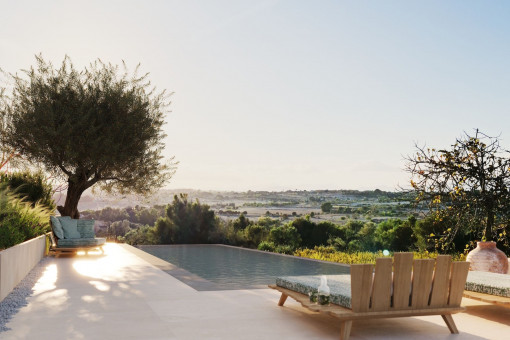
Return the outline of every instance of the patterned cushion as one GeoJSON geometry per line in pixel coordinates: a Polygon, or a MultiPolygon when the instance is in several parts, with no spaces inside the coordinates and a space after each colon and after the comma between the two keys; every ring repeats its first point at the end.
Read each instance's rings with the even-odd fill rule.
{"type": "MultiPolygon", "coordinates": [[[[351,308],[351,295],[350,274],[345,274],[341,275],[327,275],[327,282],[330,289],[330,302],[347,308],[351,308]]],[[[321,276],[289,276],[285,277],[280,277],[276,278],[276,285],[285,288],[307,295],[312,291],[316,291],[321,282],[321,276]]]]}
{"type": "Polygon", "coordinates": [[[105,244],[106,240],[105,238],[76,238],[74,239],[64,239],[58,240],[58,247],[65,248],[70,247],[68,248],[77,247],[88,247],[99,246],[105,244]]]}
{"type": "Polygon", "coordinates": [[[471,271],[468,274],[467,280],[465,286],[465,290],[488,294],[505,297],[510,297],[510,275],[506,274],[502,274],[489,272],[471,271]]]}
{"type": "Polygon", "coordinates": [[[58,239],[63,239],[64,237],[64,232],[61,224],[59,219],[57,217],[53,216],[51,216],[50,219],[52,224],[52,228],[55,235],[58,239]]]}
{"type": "Polygon", "coordinates": [[[81,236],[77,229],[77,220],[75,219],[60,219],[60,222],[64,231],[64,239],[72,239],[81,238],[81,236]]]}
{"type": "Polygon", "coordinates": [[[80,219],[78,220],[77,221],[77,229],[81,236],[81,238],[94,238],[95,236],[94,227],[95,221],[93,220],[84,220],[80,219]]]}

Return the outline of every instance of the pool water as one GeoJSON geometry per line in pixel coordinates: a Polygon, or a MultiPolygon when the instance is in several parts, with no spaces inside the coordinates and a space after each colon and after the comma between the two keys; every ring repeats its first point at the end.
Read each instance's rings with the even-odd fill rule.
{"type": "Polygon", "coordinates": [[[333,263],[327,263],[296,257],[251,250],[235,247],[220,245],[159,245],[155,246],[137,246],[144,251],[216,284],[219,289],[243,289],[266,288],[268,284],[274,284],[277,276],[349,274],[349,266],[333,263]]]}

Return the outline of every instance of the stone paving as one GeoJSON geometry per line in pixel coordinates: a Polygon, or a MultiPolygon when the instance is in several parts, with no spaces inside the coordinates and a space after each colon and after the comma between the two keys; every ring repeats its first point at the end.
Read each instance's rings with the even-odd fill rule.
{"type": "MultiPolygon", "coordinates": [[[[187,274],[163,262],[151,264],[124,245],[108,244],[105,248],[105,255],[95,254],[56,258],[51,258],[44,263],[45,268],[42,276],[36,284],[26,306],[20,309],[7,325],[10,330],[0,334],[0,339],[220,339],[338,339],[340,330],[339,323],[332,317],[309,312],[290,299],[283,308],[277,306],[279,293],[270,289],[211,291],[197,291],[166,272],[174,270],[181,276],[187,274]]],[[[485,339],[510,339],[510,309],[464,298],[463,305],[467,307],[467,311],[453,316],[461,334],[451,335],[440,316],[369,320],[354,322],[350,339],[465,339],[472,340],[485,339]]]]}

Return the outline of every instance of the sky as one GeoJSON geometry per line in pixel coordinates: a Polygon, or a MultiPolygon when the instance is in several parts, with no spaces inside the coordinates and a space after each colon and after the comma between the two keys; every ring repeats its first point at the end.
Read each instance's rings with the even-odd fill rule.
{"type": "Polygon", "coordinates": [[[403,170],[405,156],[413,153],[415,146],[448,147],[465,132],[472,133],[477,127],[490,136],[500,136],[502,145],[510,149],[510,1],[311,1],[240,0],[122,1],[0,1],[0,68],[12,74],[35,64],[34,55],[40,54],[58,66],[67,54],[78,69],[98,58],[118,65],[124,60],[131,69],[141,62],[141,71],[150,73],[150,79],[157,88],[172,93],[170,111],[166,118],[165,158],[174,157],[180,163],[168,187],[210,190],[304,190],[325,189],[392,190],[408,185],[410,175],[403,170]]]}

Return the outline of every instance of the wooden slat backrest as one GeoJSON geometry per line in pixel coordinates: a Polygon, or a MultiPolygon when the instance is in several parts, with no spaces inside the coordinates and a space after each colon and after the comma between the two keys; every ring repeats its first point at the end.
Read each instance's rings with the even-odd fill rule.
{"type": "Polygon", "coordinates": [[[351,307],[354,312],[365,312],[369,311],[371,298],[372,286],[373,271],[374,267],[372,264],[354,264],[350,266],[351,278],[351,307]]]}
{"type": "Polygon", "coordinates": [[[460,306],[464,289],[465,284],[467,277],[469,269],[469,262],[454,262],[452,265],[450,284],[450,291],[448,303],[449,307],[455,307],[460,306]]]}
{"type": "Polygon", "coordinates": [[[436,308],[441,307],[446,307],[448,304],[449,286],[450,280],[451,264],[452,266],[451,256],[445,255],[439,255],[436,260],[436,264],[434,274],[432,286],[432,290],[430,302],[430,307],[436,308]]]}
{"type": "Polygon", "coordinates": [[[412,292],[411,303],[411,307],[415,309],[418,308],[424,308],[428,306],[431,291],[431,287],[434,268],[435,260],[431,259],[420,259],[414,260],[413,267],[412,292]]]}
{"type": "Polygon", "coordinates": [[[393,262],[391,258],[377,258],[376,262],[372,295],[371,310],[376,311],[385,311],[390,309],[391,305],[392,283],[392,262],[393,262]]]}
{"type": "Polygon", "coordinates": [[[456,262],[452,263],[450,255],[439,255],[437,259],[418,259],[413,261],[413,253],[396,253],[393,262],[391,258],[381,258],[376,260],[375,273],[373,264],[363,264],[351,265],[351,305],[354,312],[384,311],[449,307],[456,307],[460,306],[469,267],[469,262],[456,262]]]}
{"type": "Polygon", "coordinates": [[[398,253],[394,255],[394,268],[393,291],[393,307],[396,309],[404,309],[409,308],[410,301],[411,287],[411,279],[413,260],[413,253],[398,253]]]}

